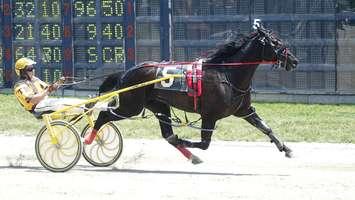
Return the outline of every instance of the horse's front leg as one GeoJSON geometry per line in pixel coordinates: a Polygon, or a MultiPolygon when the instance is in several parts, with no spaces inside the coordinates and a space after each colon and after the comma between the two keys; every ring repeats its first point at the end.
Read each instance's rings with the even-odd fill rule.
{"type": "Polygon", "coordinates": [[[243,118],[252,125],[257,128],[270,138],[272,143],[274,143],[280,152],[284,151],[285,152],[285,156],[291,158],[292,156],[292,150],[283,143],[275,134],[272,130],[257,114],[254,110],[254,109],[251,110],[253,111],[251,114],[246,117],[243,118]]]}
{"type": "Polygon", "coordinates": [[[203,118],[202,120],[201,137],[201,142],[194,142],[192,143],[192,147],[199,148],[203,150],[207,150],[210,144],[213,131],[215,127],[216,120],[212,120],[207,118],[203,118]]]}

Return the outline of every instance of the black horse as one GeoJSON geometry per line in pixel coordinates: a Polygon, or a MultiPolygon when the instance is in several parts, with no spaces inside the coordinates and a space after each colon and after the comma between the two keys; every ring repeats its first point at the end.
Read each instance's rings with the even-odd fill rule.
{"type": "MultiPolygon", "coordinates": [[[[202,81],[202,94],[197,100],[197,107],[194,105],[195,99],[184,92],[155,89],[153,85],[148,86],[120,94],[119,97],[119,107],[114,110],[100,112],[92,133],[86,138],[85,143],[90,144],[101,126],[110,121],[119,120],[140,114],[144,107],[153,112],[159,120],[161,132],[162,136],[172,145],[182,152],[185,157],[192,160],[192,164],[201,162],[198,157],[185,148],[198,148],[206,150],[209,146],[216,121],[231,115],[244,119],[251,124],[267,135],[276,146],[280,152],[285,152],[285,157],[291,157],[292,152],[274,133],[258,115],[255,110],[251,105],[251,84],[253,76],[259,64],[275,61],[281,67],[289,71],[297,66],[298,62],[297,58],[287,49],[283,42],[279,39],[270,31],[262,27],[258,27],[257,30],[238,40],[232,40],[219,47],[205,59],[202,65],[203,72],[202,81]],[[193,142],[179,138],[173,132],[171,124],[170,106],[189,112],[195,112],[200,114],[202,119],[201,136],[201,142],[193,142]]],[[[156,79],[156,72],[160,65],[152,63],[148,67],[144,65],[139,65],[129,70],[123,74],[116,74],[106,79],[100,88],[100,92],[104,92],[111,89],[124,88],[136,84],[156,79]]]]}

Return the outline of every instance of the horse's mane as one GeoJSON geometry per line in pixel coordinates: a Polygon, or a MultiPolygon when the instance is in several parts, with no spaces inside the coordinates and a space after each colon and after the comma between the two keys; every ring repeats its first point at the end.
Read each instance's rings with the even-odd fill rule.
{"type": "Polygon", "coordinates": [[[218,45],[216,49],[213,50],[207,55],[206,62],[211,63],[221,63],[224,59],[229,57],[233,55],[242,48],[244,44],[248,43],[251,39],[255,37],[256,33],[257,32],[253,32],[248,35],[242,34],[238,34],[234,35],[226,40],[223,44],[218,45]]]}

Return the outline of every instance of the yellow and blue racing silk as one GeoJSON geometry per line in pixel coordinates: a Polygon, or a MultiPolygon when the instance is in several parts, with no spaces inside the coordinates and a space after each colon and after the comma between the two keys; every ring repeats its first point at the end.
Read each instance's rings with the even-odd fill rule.
{"type": "Polygon", "coordinates": [[[31,81],[29,80],[21,80],[16,83],[14,87],[14,93],[17,99],[22,106],[28,111],[33,111],[36,105],[32,104],[30,101],[33,96],[44,91],[48,86],[48,84],[42,81],[36,77],[33,77],[31,81]]]}

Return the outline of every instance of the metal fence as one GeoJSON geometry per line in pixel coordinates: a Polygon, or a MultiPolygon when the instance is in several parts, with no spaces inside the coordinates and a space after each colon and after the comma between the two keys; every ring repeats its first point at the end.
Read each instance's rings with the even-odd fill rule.
{"type": "MultiPolygon", "coordinates": [[[[193,60],[204,55],[221,41],[221,35],[234,31],[241,33],[249,33],[254,19],[259,18],[267,28],[271,29],[289,44],[290,48],[300,60],[299,68],[291,73],[280,70],[272,70],[271,66],[265,65],[259,67],[255,76],[253,84],[255,90],[261,92],[316,94],[355,93],[355,65],[353,53],[355,42],[355,31],[354,27],[355,13],[355,1],[313,0],[225,0],[172,0],[172,35],[173,39],[172,46],[172,56],[174,60],[185,61],[193,60]]],[[[152,60],[160,61],[160,23],[159,0],[136,0],[137,16],[137,61],[152,60]]]]}

